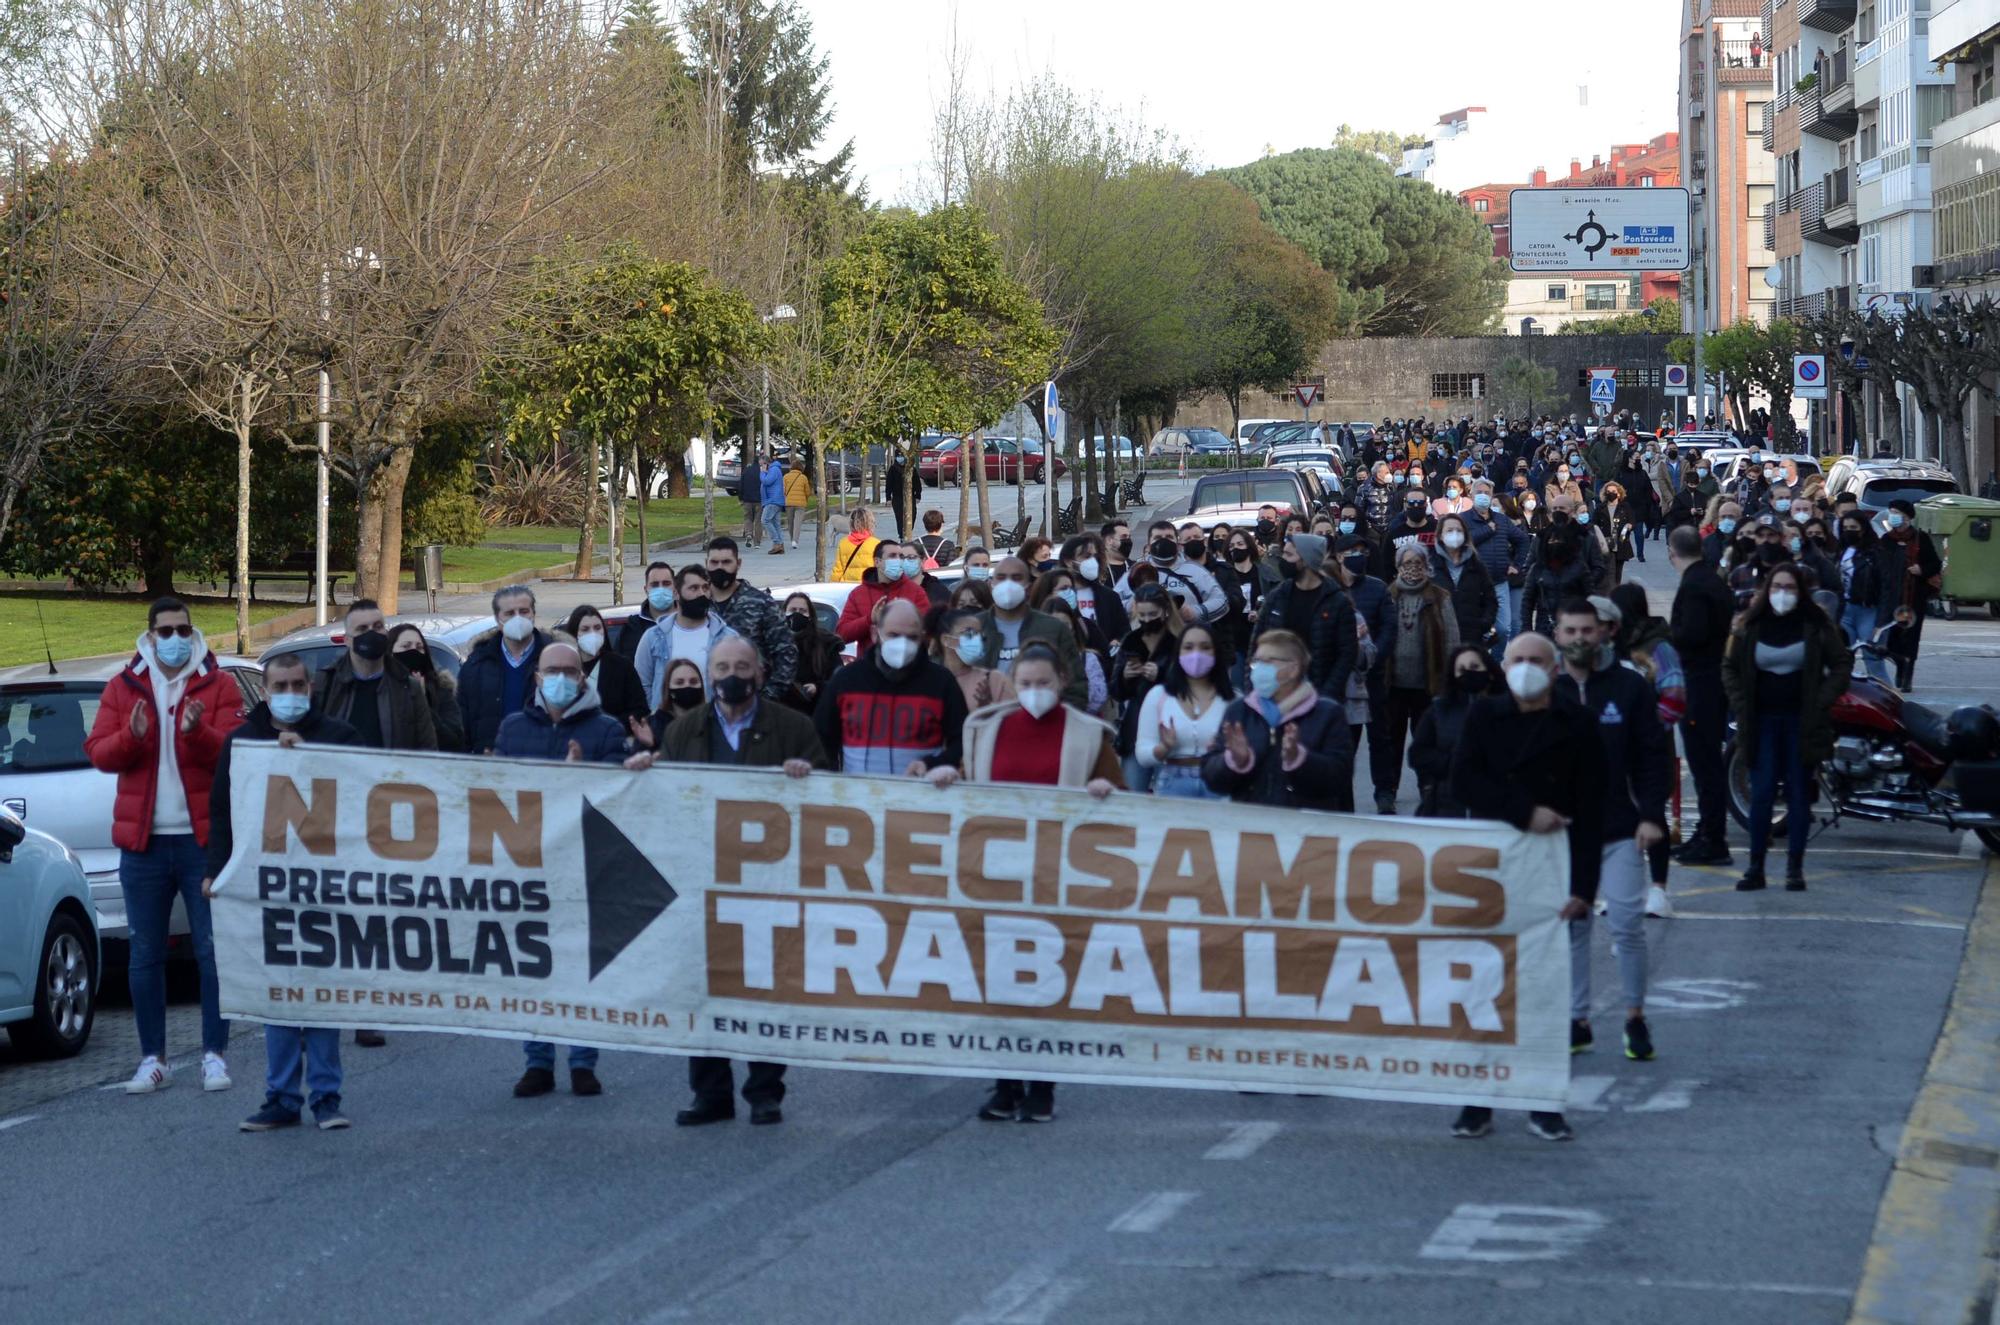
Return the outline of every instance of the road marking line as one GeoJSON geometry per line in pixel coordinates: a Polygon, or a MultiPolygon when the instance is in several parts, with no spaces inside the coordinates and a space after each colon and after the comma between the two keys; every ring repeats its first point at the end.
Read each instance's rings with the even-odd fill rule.
{"type": "Polygon", "coordinates": [[[1617,1080],[1614,1076],[1572,1076],[1567,1104],[1569,1110],[1588,1112],[1604,1112],[1608,1109],[1601,1101],[1617,1080]]]}
{"type": "Polygon", "coordinates": [[[1155,1233],[1167,1223],[1182,1209],[1194,1200],[1198,1193],[1185,1191],[1160,1191],[1149,1194],[1110,1223],[1106,1231],[1117,1233],[1155,1233]]]}
{"type": "MultiPolygon", "coordinates": [[[[1847,1301],[1853,1290],[1840,1286],[1762,1281],[1733,1282],[1639,1274],[1625,1276],[1554,1269],[1543,1272],[1544,1283],[1568,1286],[1593,1286],[1611,1289],[1662,1288],[1735,1294],[1758,1293],[1786,1296],[1824,1297],[1847,1301]]],[[[1286,1262],[1261,1262],[1257,1268],[1262,1275],[1286,1274],[1340,1281],[1426,1280],[1487,1281],[1517,1285],[1520,1279],[1512,1272],[1482,1269],[1474,1265],[1354,1263],[1337,1264],[1286,1262]]],[[[1120,1265],[1158,1269],[1241,1272],[1242,1265],[1206,1259],[1151,1256],[1127,1256],[1119,1258],[1120,1265]]]]}
{"type": "Polygon", "coordinates": [[[42,1115],[28,1114],[0,1120],[0,1131],[4,1131],[38,1119],[42,1115]]]}
{"type": "Polygon", "coordinates": [[[1604,1216],[1582,1209],[1544,1206],[1461,1204],[1444,1220],[1419,1252],[1422,1258],[1498,1262],[1559,1259],[1601,1230],[1607,1222],[1604,1216]],[[1481,1245],[1511,1242],[1514,1246],[1481,1245]]]}
{"type": "Polygon", "coordinates": [[[1048,1267],[1031,1266],[1016,1273],[993,1290],[986,1298],[980,1310],[960,1316],[955,1325],[1044,1325],[1055,1312],[1084,1287],[1084,1280],[1058,1275],[1048,1267]]]}
{"type": "Polygon", "coordinates": [[[1818,921],[1872,924],[1961,931],[1967,928],[1966,922],[1893,917],[1874,917],[1839,915],[1824,913],[1710,913],[1677,908],[1677,918],[1723,921],[1818,921]]]}
{"type": "Polygon", "coordinates": [[[1691,1098],[1693,1091],[1705,1083],[1697,1079],[1675,1079],[1653,1093],[1650,1097],[1624,1107],[1627,1113],[1644,1113],[1686,1110],[1691,1107],[1691,1098]]]}
{"type": "Polygon", "coordinates": [[[1262,1121],[1236,1124],[1227,1138],[1211,1147],[1203,1156],[1208,1160],[1241,1160],[1249,1157],[1280,1132],[1283,1125],[1277,1122],[1262,1121]]]}
{"type": "Polygon", "coordinates": [[[1748,992],[1758,987],[1756,982],[1724,978],[1677,978],[1654,983],[1647,996],[1647,1008],[1681,1011],[1712,1011],[1742,1006],[1747,1000],[1748,992]]]}

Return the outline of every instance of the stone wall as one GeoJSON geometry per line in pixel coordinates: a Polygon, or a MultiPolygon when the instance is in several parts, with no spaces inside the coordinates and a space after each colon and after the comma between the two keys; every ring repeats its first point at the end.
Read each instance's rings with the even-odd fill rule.
{"type": "MultiPolygon", "coordinates": [[[[1559,398],[1532,402],[1535,415],[1589,414],[1587,387],[1579,379],[1588,367],[1619,368],[1616,408],[1631,408],[1650,421],[1673,404],[1660,390],[1669,335],[1501,336],[1448,338],[1394,338],[1331,341],[1319,354],[1317,372],[1323,393],[1309,414],[1313,419],[1378,421],[1384,417],[1491,417],[1494,413],[1522,414],[1528,402],[1496,398],[1495,385],[1501,361],[1519,355],[1557,370],[1559,398]],[[1483,376],[1483,395],[1476,400],[1469,393],[1471,377],[1483,376]]],[[[1180,408],[1175,423],[1229,429],[1230,413],[1226,399],[1210,395],[1180,408]]],[[[1242,417],[1300,418],[1295,398],[1252,391],[1243,395],[1242,417]]]]}

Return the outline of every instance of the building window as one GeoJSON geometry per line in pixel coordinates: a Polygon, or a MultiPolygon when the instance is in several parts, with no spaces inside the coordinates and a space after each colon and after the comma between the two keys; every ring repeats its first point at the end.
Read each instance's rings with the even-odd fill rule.
{"type": "Polygon", "coordinates": [[[1490,210],[1490,204],[1489,199],[1482,197],[1476,197],[1473,201],[1473,211],[1483,213],[1490,210]]]}
{"type": "Polygon", "coordinates": [[[1650,175],[1643,175],[1638,178],[1638,187],[1647,188],[1655,187],[1655,179],[1650,175]]]}
{"type": "Polygon", "coordinates": [[[1618,300],[1618,286],[1614,284],[1587,283],[1585,287],[1585,310],[1590,311],[1610,311],[1616,309],[1618,300]]]}
{"type": "Polygon", "coordinates": [[[1546,286],[1545,296],[1546,302],[1566,302],[1569,296],[1566,284],[1560,283],[1551,283],[1546,286]]]}
{"type": "Polygon", "coordinates": [[[1484,395],[1485,373],[1432,373],[1431,378],[1431,397],[1437,399],[1469,399],[1484,395]]]}
{"type": "Polygon", "coordinates": [[[1764,131],[1769,109],[1769,101],[1751,101],[1746,103],[1746,136],[1761,136],[1764,131]]]}

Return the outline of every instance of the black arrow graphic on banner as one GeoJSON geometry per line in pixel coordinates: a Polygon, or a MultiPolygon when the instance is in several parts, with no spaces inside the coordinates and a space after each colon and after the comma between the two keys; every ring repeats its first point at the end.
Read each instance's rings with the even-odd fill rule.
{"type": "Polygon", "coordinates": [[[590,979],[594,980],[678,897],[675,889],[626,835],[586,799],[583,803],[582,813],[589,934],[590,979]]]}

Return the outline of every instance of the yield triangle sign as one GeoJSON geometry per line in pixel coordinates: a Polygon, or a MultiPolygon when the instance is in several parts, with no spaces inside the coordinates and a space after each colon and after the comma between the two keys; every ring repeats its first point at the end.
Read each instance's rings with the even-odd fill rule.
{"type": "Polygon", "coordinates": [[[1309,408],[1317,398],[1319,388],[1315,383],[1302,383],[1294,386],[1294,392],[1302,407],[1309,408]]]}
{"type": "Polygon", "coordinates": [[[586,893],[588,910],[590,979],[594,979],[678,897],[676,891],[647,858],[612,821],[584,799],[582,809],[586,893]]]}

